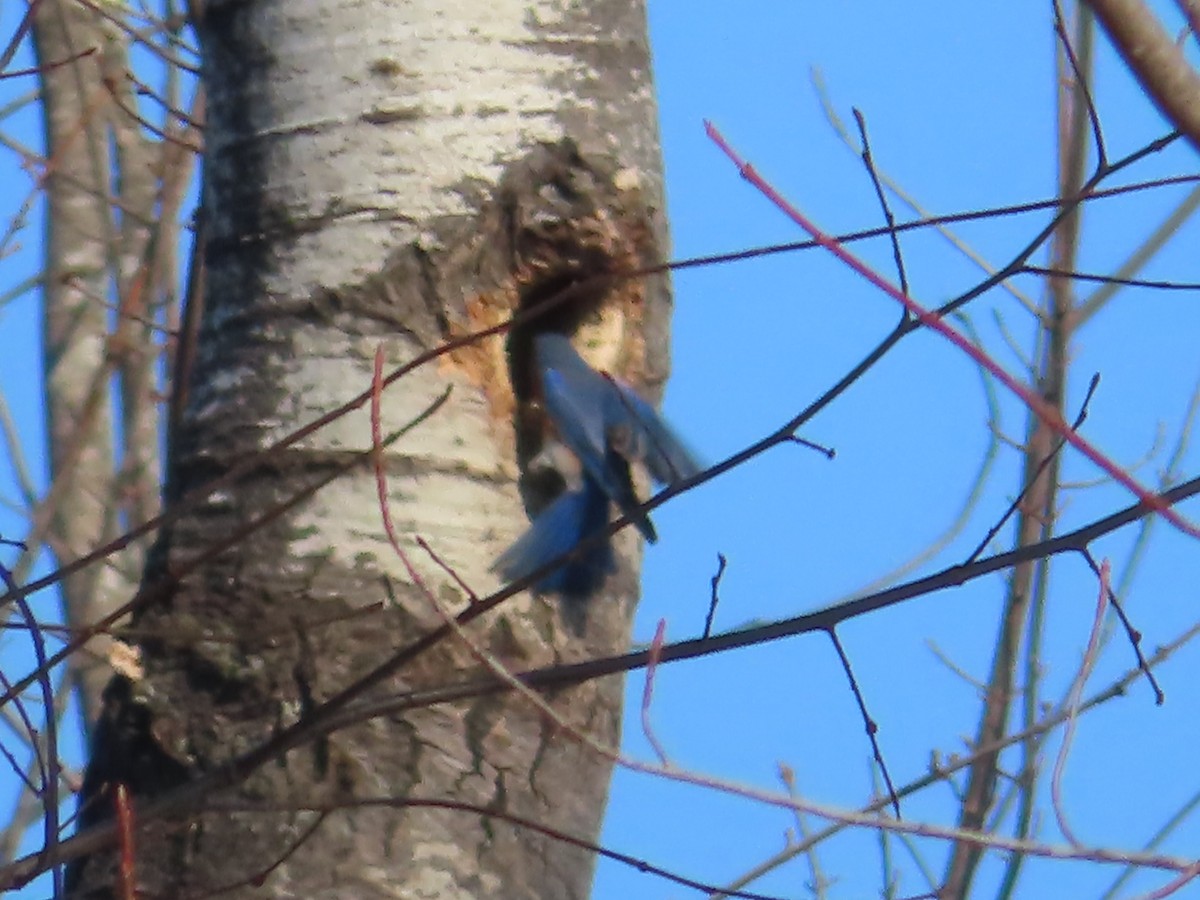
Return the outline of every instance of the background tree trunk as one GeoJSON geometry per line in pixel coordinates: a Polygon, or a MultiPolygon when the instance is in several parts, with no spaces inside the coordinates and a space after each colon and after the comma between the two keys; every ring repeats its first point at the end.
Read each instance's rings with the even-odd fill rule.
{"type": "MultiPolygon", "coordinates": [[[[520,307],[594,274],[666,258],[659,157],[643,4],[635,0],[540,5],[265,0],[207,4],[201,30],[209,113],[206,140],[207,292],[196,360],[181,428],[173,437],[173,495],[184,496],[369,387],[374,349],[383,346],[392,367],[453,338],[505,320],[520,307]]],[[[425,591],[457,612],[468,601],[458,579],[480,594],[498,586],[487,565],[528,522],[514,482],[520,409],[509,386],[509,342],[501,334],[415,370],[384,395],[384,431],[402,427],[451,387],[448,402],[385,454],[393,513],[414,569],[411,575],[386,542],[370,469],[362,465],[188,576],[135,617],[143,673],[110,686],[85,788],[82,825],[107,816],[117,782],[147,798],[252,749],[442,620],[425,591]],[[444,566],[417,546],[425,539],[444,566]]],[[[385,797],[472,803],[590,839],[598,833],[611,765],[517,699],[489,697],[369,722],[295,750],[227,796],[211,798],[212,812],[140,835],[137,884],[149,896],[195,896],[221,888],[279,896],[584,897],[591,880],[591,854],[495,818],[454,810],[362,804],[385,797]],[[323,818],[300,807],[324,802],[347,806],[323,818]]],[[[161,534],[144,581],[154,584],[371,445],[370,424],[361,410],[276,453],[231,488],[210,494],[161,534]]],[[[518,669],[624,648],[636,594],[636,542],[628,530],[618,540],[622,568],[591,603],[584,636],[565,630],[556,602],[520,594],[469,630],[496,659],[518,669]]],[[[572,329],[597,363],[654,391],[665,377],[669,299],[664,278],[607,282],[556,315],[553,326],[572,329]]],[[[619,741],[621,683],[615,677],[559,693],[550,702],[569,722],[609,745],[619,741]]],[[[463,645],[446,641],[400,673],[392,690],[437,685],[480,665],[463,645]]],[[[71,873],[76,891],[106,890],[114,860],[96,855],[71,873]]],[[[523,342],[511,342],[519,372],[523,342]]]]}
{"type": "MultiPolygon", "coordinates": [[[[110,296],[109,285],[123,267],[129,277],[144,251],[146,227],[153,203],[153,183],[141,158],[130,166],[131,158],[145,153],[136,131],[116,107],[103,80],[121,86],[125,63],[124,46],[112,25],[77,3],[49,0],[34,9],[34,46],[44,71],[41,79],[48,165],[43,335],[45,397],[52,501],[46,504],[34,531],[44,530],[59,562],[68,563],[122,532],[120,490],[114,475],[114,453],[110,389],[119,361],[109,342],[109,313],[101,300],[110,296]],[[126,212],[123,225],[113,217],[110,185],[114,175],[125,187],[126,212]]],[[[137,547],[103,565],[76,574],[63,581],[64,606],[70,626],[79,629],[100,619],[130,596],[141,557],[137,547]]],[[[102,688],[112,674],[106,660],[110,639],[101,635],[70,662],[87,726],[95,720],[102,688]]],[[[152,427],[149,439],[128,462],[150,480],[128,485],[154,505],[158,493],[157,438],[152,427]]],[[[140,349],[139,372],[146,373],[154,362],[145,339],[128,346],[140,349]]],[[[134,402],[126,410],[139,423],[143,405],[134,402]]]]}

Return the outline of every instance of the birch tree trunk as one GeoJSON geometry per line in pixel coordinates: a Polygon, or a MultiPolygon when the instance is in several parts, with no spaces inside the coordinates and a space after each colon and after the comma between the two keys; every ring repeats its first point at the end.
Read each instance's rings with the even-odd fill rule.
{"type": "MultiPolygon", "coordinates": [[[[390,366],[511,316],[520,308],[592,275],[666,258],[661,170],[642,0],[575,3],[243,0],[207,3],[200,29],[209,106],[204,202],[208,228],[206,305],[182,423],[173,440],[172,498],[183,497],[369,387],[375,349],[384,346],[390,366]]],[[[481,595],[498,586],[488,564],[528,523],[517,484],[522,409],[510,387],[508,340],[502,333],[418,368],[383,395],[384,431],[409,423],[450,387],[448,401],[385,453],[392,509],[413,574],[387,544],[370,467],[360,466],[184,578],[135,616],[142,670],[110,685],[85,789],[82,825],[108,816],[116,783],[149,799],[260,744],[442,620],[420,585],[456,612],[469,602],[460,581],[481,595]]],[[[495,816],[363,801],[410,798],[473,804],[589,839],[597,836],[611,765],[518,699],[490,697],[373,720],[293,750],[187,820],[143,824],[136,855],[138,887],[149,896],[190,897],[232,887],[225,896],[580,898],[589,893],[591,854],[495,816]],[[302,805],[346,804],[323,819],[302,805]]],[[[232,487],[211,493],[161,534],[144,583],[152,585],[372,445],[368,417],[361,409],[271,457],[232,487]]],[[[637,543],[627,528],[617,539],[621,567],[591,602],[583,636],[566,628],[555,599],[519,594],[468,630],[496,658],[514,669],[612,652],[626,646],[636,594],[637,543]]],[[[669,296],[665,278],[605,281],[555,314],[597,363],[654,392],[665,378],[669,296]]],[[[619,742],[621,681],[615,678],[557,693],[549,701],[565,719],[607,745],[619,742]]],[[[382,694],[459,679],[481,664],[460,643],[448,640],[405,667],[382,694]]],[[[108,891],[114,858],[94,855],[71,872],[75,892],[108,891]]],[[[522,344],[511,341],[518,372],[522,344]]]]}

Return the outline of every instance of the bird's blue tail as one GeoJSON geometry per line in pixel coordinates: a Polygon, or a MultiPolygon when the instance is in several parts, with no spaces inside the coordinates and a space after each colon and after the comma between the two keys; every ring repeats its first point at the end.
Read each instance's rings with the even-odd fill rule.
{"type": "MultiPolygon", "coordinates": [[[[527,576],[570,551],[585,539],[604,531],[608,525],[609,498],[593,480],[585,477],[579,489],[565,491],[534,518],[528,530],[494,562],[492,569],[508,582],[527,576]]],[[[597,540],[541,578],[535,586],[539,591],[560,593],[571,597],[583,597],[595,591],[615,568],[615,558],[610,541],[605,537],[597,540]]]]}

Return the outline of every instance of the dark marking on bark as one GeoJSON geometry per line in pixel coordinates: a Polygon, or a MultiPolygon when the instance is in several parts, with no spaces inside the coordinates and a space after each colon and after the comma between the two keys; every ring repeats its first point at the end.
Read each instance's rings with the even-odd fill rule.
{"type": "MultiPolygon", "coordinates": [[[[299,652],[293,668],[293,677],[296,683],[296,692],[299,698],[299,715],[303,716],[312,712],[318,704],[315,694],[314,688],[319,672],[319,662],[314,656],[307,630],[302,623],[298,623],[294,633],[299,652]]],[[[323,735],[313,741],[313,775],[318,780],[323,780],[328,773],[330,763],[329,738],[323,735]]],[[[292,722],[280,722],[281,727],[285,727],[292,722]]]]}
{"type": "MultiPolygon", "coordinates": [[[[89,764],[84,777],[80,798],[78,825],[80,831],[112,818],[113,787],[122,783],[135,796],[153,795],[182,785],[188,777],[188,767],[153,739],[152,716],[149,707],[136,696],[132,682],[123,676],[117,676],[110,682],[103,695],[101,716],[96,725],[89,764]]],[[[105,855],[84,858],[67,867],[65,883],[67,892],[72,893],[85,882],[106,884],[115,870],[115,858],[105,855]]],[[[94,892],[83,896],[103,896],[104,892],[94,892]]]]}
{"type": "Polygon", "coordinates": [[[412,74],[398,61],[389,57],[381,57],[370,62],[368,66],[368,72],[373,75],[380,77],[393,78],[412,74]]]}
{"type": "Polygon", "coordinates": [[[488,757],[487,750],[487,741],[497,723],[503,716],[505,705],[499,698],[486,698],[474,703],[467,709],[464,719],[466,740],[471,757],[471,769],[461,777],[472,775],[484,775],[484,764],[488,757]]]}
{"type": "Polygon", "coordinates": [[[378,125],[389,125],[402,122],[418,121],[426,115],[426,111],[419,106],[401,106],[392,108],[378,108],[370,110],[362,115],[361,119],[369,124],[378,125]]]}

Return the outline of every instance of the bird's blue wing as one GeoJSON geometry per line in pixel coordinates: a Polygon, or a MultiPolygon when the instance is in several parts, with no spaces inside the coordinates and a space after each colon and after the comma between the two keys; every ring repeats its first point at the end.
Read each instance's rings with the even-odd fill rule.
{"type": "Polygon", "coordinates": [[[562,443],[575,454],[592,480],[634,522],[647,541],[653,543],[657,536],[647,515],[639,509],[640,502],[635,493],[626,455],[616,451],[610,437],[612,423],[605,418],[614,411],[622,415],[623,405],[612,401],[616,390],[607,378],[591,369],[575,352],[561,335],[540,335],[536,340],[544,405],[548,416],[562,443]]]}
{"type": "Polygon", "coordinates": [[[607,420],[620,430],[621,438],[613,437],[609,440],[618,446],[623,438],[628,441],[628,457],[642,460],[653,479],[658,483],[668,485],[693,477],[704,469],[692,452],[674,432],[658,412],[629,386],[614,379],[610,382],[614,390],[608,402],[615,408],[606,415],[607,420]]]}
{"type": "MultiPolygon", "coordinates": [[[[565,491],[534,518],[528,530],[492,564],[492,569],[508,582],[521,579],[572,550],[584,539],[603,531],[607,527],[609,502],[604,492],[590,478],[585,478],[581,489],[565,491]]],[[[597,541],[543,577],[535,586],[542,592],[555,592],[575,597],[585,596],[596,590],[615,567],[615,559],[610,541],[606,538],[597,541]]]]}

